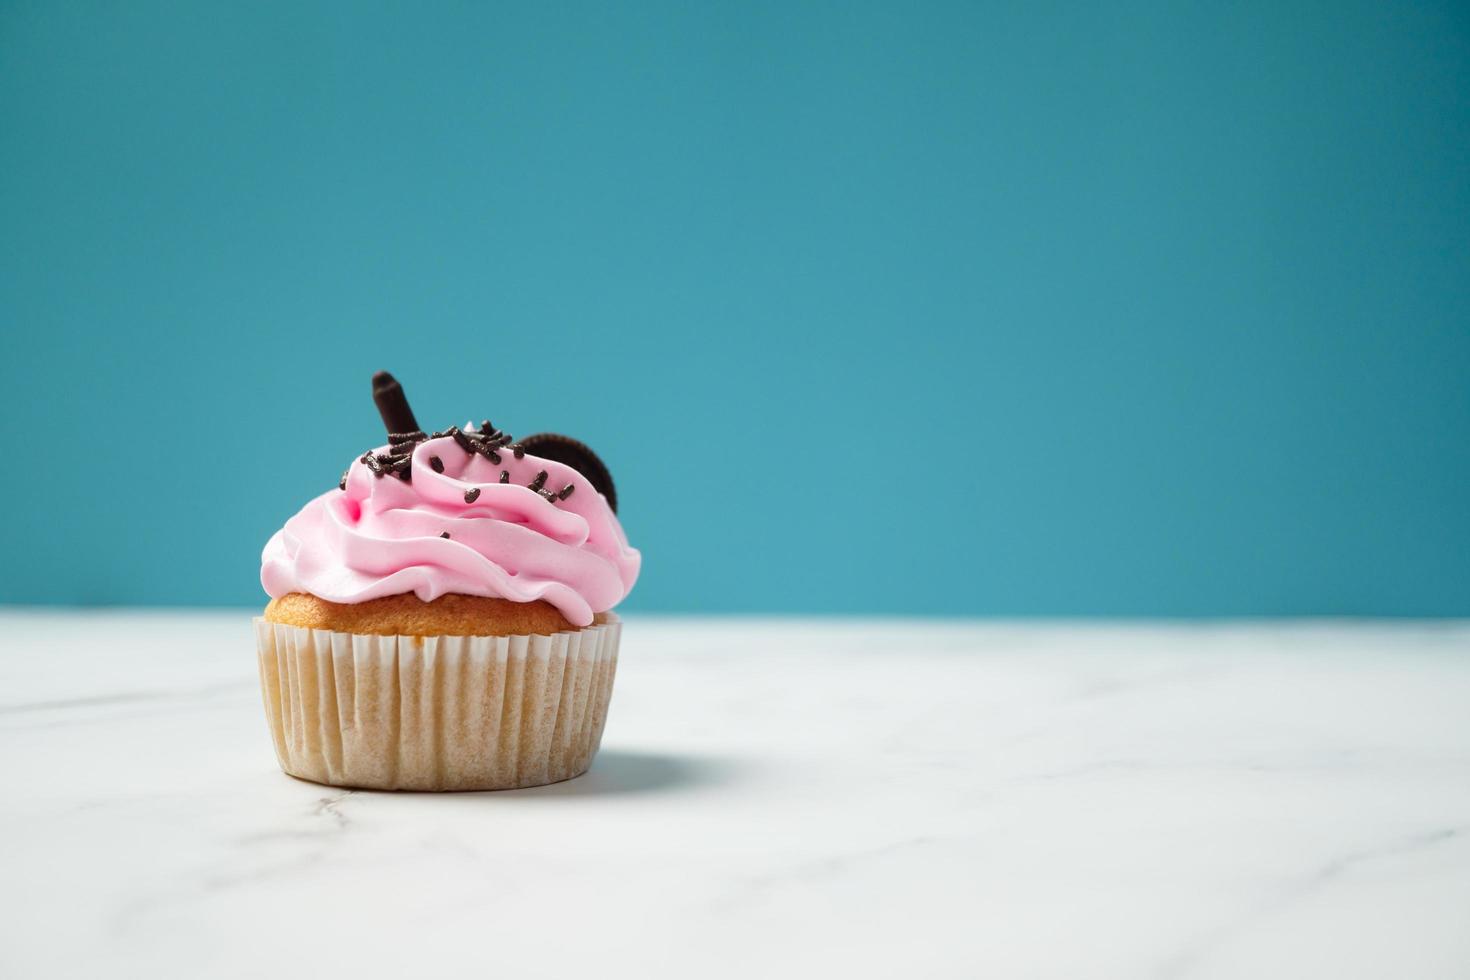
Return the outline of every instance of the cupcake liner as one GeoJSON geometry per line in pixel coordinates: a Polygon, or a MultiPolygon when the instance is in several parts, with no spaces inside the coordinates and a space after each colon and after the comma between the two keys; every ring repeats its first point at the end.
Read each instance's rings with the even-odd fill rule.
{"type": "Polygon", "coordinates": [[[412,637],[368,635],[301,628],[254,618],[264,703],[280,767],[293,776],[335,786],[404,790],[475,790],[529,787],[569,779],[586,771],[600,743],[615,674],[621,622],[609,613],[606,623],[553,635],[412,637]]]}

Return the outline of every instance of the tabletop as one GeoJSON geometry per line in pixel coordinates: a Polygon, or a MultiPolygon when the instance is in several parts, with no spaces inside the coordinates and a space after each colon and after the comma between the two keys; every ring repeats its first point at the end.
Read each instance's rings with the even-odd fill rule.
{"type": "Polygon", "coordinates": [[[248,612],[9,612],[0,613],[0,977],[260,977],[329,969],[356,976],[424,975],[449,968],[512,977],[1464,977],[1470,974],[1470,623],[1059,623],[628,618],[604,746],[587,776],[539,789],[477,794],[396,794],[336,789],[291,779],[278,770],[262,714],[248,612]]]}

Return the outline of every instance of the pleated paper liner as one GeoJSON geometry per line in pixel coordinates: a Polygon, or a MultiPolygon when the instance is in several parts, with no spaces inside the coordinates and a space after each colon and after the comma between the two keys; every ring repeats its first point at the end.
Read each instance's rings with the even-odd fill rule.
{"type": "Polygon", "coordinates": [[[301,628],[254,619],[265,709],[281,768],[293,776],[335,786],[398,790],[485,790],[537,786],[571,778],[586,772],[601,741],[615,673],[621,622],[610,613],[605,623],[557,634],[498,637],[410,637],[365,635],[301,628]]]}

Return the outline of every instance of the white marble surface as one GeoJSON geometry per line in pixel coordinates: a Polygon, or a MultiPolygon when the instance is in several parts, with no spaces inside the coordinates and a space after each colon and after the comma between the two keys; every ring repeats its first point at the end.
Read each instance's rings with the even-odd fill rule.
{"type": "Polygon", "coordinates": [[[107,977],[432,976],[450,969],[501,977],[1470,977],[1470,624],[1053,625],[630,619],[604,748],[590,775],[552,788],[450,797],[342,791],[296,781],[278,772],[261,715],[247,614],[7,613],[0,614],[0,977],[107,977]]]}

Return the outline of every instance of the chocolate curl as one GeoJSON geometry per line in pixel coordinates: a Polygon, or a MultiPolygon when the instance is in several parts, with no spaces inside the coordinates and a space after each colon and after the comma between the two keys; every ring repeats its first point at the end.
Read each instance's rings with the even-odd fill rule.
{"type": "Polygon", "coordinates": [[[380,371],[374,374],[372,381],[372,390],[373,398],[389,435],[416,432],[420,428],[407,401],[401,385],[391,374],[385,371],[380,371]]]}

